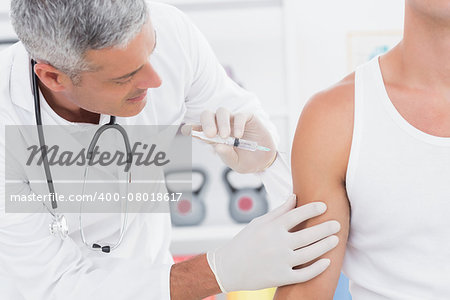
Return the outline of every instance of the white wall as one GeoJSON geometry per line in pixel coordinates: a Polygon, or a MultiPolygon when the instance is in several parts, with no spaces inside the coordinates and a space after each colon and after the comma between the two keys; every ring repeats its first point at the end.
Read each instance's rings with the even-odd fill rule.
{"type": "Polygon", "coordinates": [[[10,3],[10,0],[2,0],[0,3],[0,12],[8,12],[10,3]]]}
{"type": "Polygon", "coordinates": [[[288,0],[288,18],[292,19],[291,34],[296,40],[294,47],[296,52],[295,59],[292,63],[297,71],[293,78],[295,85],[291,91],[294,100],[291,101],[291,119],[294,123],[290,128],[294,127],[304,103],[316,92],[336,82],[349,73],[348,67],[347,46],[348,33],[354,31],[401,31],[403,27],[404,0],[318,0],[312,1],[288,0]]]}
{"type": "Polygon", "coordinates": [[[15,37],[15,35],[9,20],[9,12],[10,0],[0,0],[0,39],[7,38],[15,37]]]}
{"type": "MultiPolygon", "coordinates": [[[[401,31],[403,23],[404,0],[317,0],[313,1],[299,0],[281,0],[285,7],[283,16],[274,9],[266,8],[227,10],[215,14],[211,12],[210,18],[199,17],[205,13],[188,12],[199,25],[225,62],[233,57],[235,62],[246,61],[234,67],[244,66],[244,70],[238,70],[240,78],[247,83],[246,87],[255,92],[262,98],[264,107],[278,116],[283,112],[282,106],[286,105],[288,113],[286,120],[287,133],[282,132],[282,138],[287,140],[283,148],[289,149],[298,117],[305,102],[316,92],[334,83],[349,73],[348,64],[348,33],[356,31],[401,31]],[[239,47],[226,48],[234,36],[246,37],[247,41],[241,41],[236,45],[253,44],[253,49],[261,49],[252,54],[239,52],[239,47]],[[280,20],[285,23],[287,42],[283,55],[283,44],[280,34],[280,20]],[[265,44],[261,36],[252,35],[256,24],[260,24],[260,32],[265,32],[270,43],[265,44]],[[287,79],[279,63],[282,59],[287,59],[287,79]],[[229,18],[230,27],[220,27],[224,18],[229,18]],[[285,80],[286,91],[281,80],[285,80]],[[259,67],[255,61],[261,60],[259,67]],[[264,17],[271,14],[271,18],[264,17]],[[248,21],[244,15],[248,15],[248,21]],[[235,30],[242,27],[240,31],[235,30]]],[[[7,18],[10,0],[0,0],[0,38],[15,36],[7,18]]],[[[202,3],[228,2],[226,0],[159,0],[184,7],[191,2],[198,6],[202,3]]],[[[284,124],[279,116],[275,121],[280,128],[284,124]]],[[[247,0],[243,2],[271,2],[269,1],[247,0]]]]}
{"type": "MultiPolygon", "coordinates": [[[[285,141],[282,150],[290,148],[298,117],[306,101],[315,93],[331,85],[350,73],[348,51],[349,32],[401,32],[403,25],[404,0],[317,0],[313,1],[299,0],[282,0],[283,12],[280,16],[275,5],[270,8],[238,8],[219,11],[211,9],[213,3],[226,3],[228,0],[159,0],[178,6],[186,12],[199,27],[209,40],[219,58],[225,62],[231,59],[243,68],[236,67],[242,80],[247,83],[245,87],[256,93],[262,101],[265,109],[276,114],[287,110],[284,122],[278,118],[274,120],[282,131],[282,137],[285,141]],[[242,51],[242,47],[253,50],[258,49],[249,59],[248,51],[242,51]],[[280,28],[280,19],[284,29],[285,43],[282,39],[283,28],[280,28]],[[248,40],[235,43],[238,39],[243,37],[248,40]],[[286,64],[286,74],[282,66],[283,60],[286,64]],[[284,83],[279,82],[273,78],[282,79],[284,83]],[[193,2],[196,9],[189,8],[193,2]],[[259,63],[252,60],[258,60],[261,67],[255,67],[259,63]],[[202,9],[202,3],[209,4],[202,9]],[[264,34],[269,34],[265,39],[264,34]]],[[[271,1],[258,1],[263,4],[271,1]]],[[[246,3],[257,2],[245,0],[246,3]]]]}

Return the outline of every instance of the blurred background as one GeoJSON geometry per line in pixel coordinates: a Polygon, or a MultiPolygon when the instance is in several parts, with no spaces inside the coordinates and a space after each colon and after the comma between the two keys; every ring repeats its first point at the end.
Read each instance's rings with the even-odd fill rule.
{"type": "MultiPolygon", "coordinates": [[[[313,1],[291,0],[166,0],[161,2],[172,4],[185,12],[206,36],[220,61],[232,79],[257,95],[278,129],[280,136],[280,150],[289,160],[291,143],[299,115],[306,101],[315,93],[338,81],[361,64],[393,47],[402,37],[404,0],[319,0],[313,1]]],[[[258,177],[250,175],[242,175],[227,171],[225,167],[209,148],[202,144],[194,143],[192,199],[185,199],[172,208],[172,221],[174,225],[172,251],[176,260],[180,261],[218,246],[232,237],[253,218],[280,204],[285,199],[267,199],[258,177]]],[[[0,48],[12,43],[16,38],[8,19],[9,1],[0,1],[0,48]]],[[[272,299],[273,289],[254,292],[241,292],[215,296],[208,299],[259,300],[272,299]]],[[[334,299],[339,300],[351,299],[348,290],[348,280],[342,275],[334,299]]],[[[176,170],[169,176],[178,176],[176,170]]],[[[177,170],[180,174],[186,170],[177,170]]]]}

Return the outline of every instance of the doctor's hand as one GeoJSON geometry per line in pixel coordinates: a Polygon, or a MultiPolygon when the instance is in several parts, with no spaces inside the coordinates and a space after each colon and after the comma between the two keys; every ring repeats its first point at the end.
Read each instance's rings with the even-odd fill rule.
{"type": "Polygon", "coordinates": [[[338,243],[338,237],[333,235],[340,230],[340,224],[336,221],[328,221],[297,232],[288,232],[295,226],[306,220],[324,213],[326,209],[326,204],[319,202],[310,203],[294,209],[296,203],[294,194],[285,204],[263,216],[256,218],[237,235],[231,242],[216,250],[207,253],[207,261],[216,278],[218,284],[223,292],[227,292],[243,290],[254,290],[286,285],[308,281],[323,272],[330,264],[330,259],[320,259],[309,266],[294,270],[293,267],[308,263],[321,256],[335,247],[338,243]]]}
{"type": "MultiPolygon", "coordinates": [[[[204,111],[201,115],[200,121],[201,123],[201,128],[206,136],[211,138],[218,135],[222,138],[235,137],[257,142],[261,146],[271,149],[270,151],[251,151],[239,149],[228,145],[218,144],[214,145],[215,150],[225,164],[237,172],[242,173],[252,173],[261,172],[272,164],[277,156],[275,144],[270,133],[262,123],[255,115],[243,113],[232,115],[226,108],[219,108],[216,113],[209,111],[204,111]]],[[[194,125],[193,129],[198,130],[194,125]]]]}

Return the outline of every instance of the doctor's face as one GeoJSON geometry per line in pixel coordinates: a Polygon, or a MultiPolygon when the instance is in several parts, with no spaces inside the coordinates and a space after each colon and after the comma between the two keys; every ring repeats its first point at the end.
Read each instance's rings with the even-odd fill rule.
{"type": "Polygon", "coordinates": [[[88,111],[98,113],[123,117],[133,116],[141,112],[146,104],[147,98],[147,90],[150,88],[158,88],[161,84],[161,80],[159,76],[152,66],[150,56],[156,45],[156,38],[154,30],[150,23],[147,23],[139,34],[130,42],[126,48],[119,49],[115,48],[110,48],[98,50],[91,50],[86,53],[86,60],[95,68],[94,71],[81,73],[81,80],[78,85],[70,84],[66,88],[65,93],[65,97],[78,106],[88,111]]]}

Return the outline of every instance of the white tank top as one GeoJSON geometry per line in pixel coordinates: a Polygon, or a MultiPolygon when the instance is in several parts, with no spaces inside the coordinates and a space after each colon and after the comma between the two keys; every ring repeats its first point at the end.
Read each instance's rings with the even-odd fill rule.
{"type": "Polygon", "coordinates": [[[355,117],[353,138],[348,166],[346,187],[351,207],[351,224],[343,270],[350,280],[350,290],[354,300],[381,300],[385,299],[432,300],[450,299],[450,138],[437,137],[425,133],[415,128],[402,117],[389,99],[383,81],[377,57],[356,70],[355,81],[355,117]]]}

